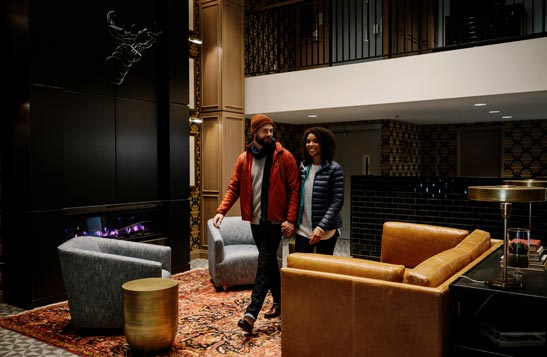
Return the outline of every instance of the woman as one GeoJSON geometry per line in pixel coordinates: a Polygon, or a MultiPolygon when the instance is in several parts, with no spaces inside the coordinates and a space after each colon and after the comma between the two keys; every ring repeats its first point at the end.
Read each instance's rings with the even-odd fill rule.
{"type": "Polygon", "coordinates": [[[342,226],[341,211],[343,205],[345,180],[342,167],[333,160],[336,144],[335,136],[330,130],[320,127],[313,127],[306,130],[302,138],[302,161],[299,168],[301,180],[300,202],[295,241],[295,252],[314,252],[324,254],[333,255],[334,250],[341,226],[342,226]]]}

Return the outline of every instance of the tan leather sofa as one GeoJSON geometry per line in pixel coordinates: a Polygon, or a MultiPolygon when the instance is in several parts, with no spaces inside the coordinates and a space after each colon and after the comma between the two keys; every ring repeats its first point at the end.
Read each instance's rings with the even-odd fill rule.
{"type": "Polygon", "coordinates": [[[401,222],[387,222],[383,225],[381,262],[354,258],[302,253],[291,253],[287,259],[287,267],[282,269],[282,357],[329,356],[374,356],[421,357],[444,356],[448,355],[449,284],[486,257],[502,244],[501,240],[491,239],[488,232],[476,230],[471,233],[459,229],[401,222]]]}

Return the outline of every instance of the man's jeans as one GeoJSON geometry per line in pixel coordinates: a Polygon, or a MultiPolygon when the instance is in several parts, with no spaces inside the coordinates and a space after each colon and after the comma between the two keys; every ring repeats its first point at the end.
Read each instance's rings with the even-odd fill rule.
{"type": "Polygon", "coordinates": [[[246,311],[247,314],[251,314],[256,319],[262,307],[268,291],[270,289],[274,303],[281,303],[281,289],[280,272],[277,260],[277,251],[282,238],[281,229],[281,224],[270,224],[265,226],[251,225],[252,232],[254,240],[259,252],[258,259],[258,265],[256,277],[251,297],[251,302],[246,311]]]}

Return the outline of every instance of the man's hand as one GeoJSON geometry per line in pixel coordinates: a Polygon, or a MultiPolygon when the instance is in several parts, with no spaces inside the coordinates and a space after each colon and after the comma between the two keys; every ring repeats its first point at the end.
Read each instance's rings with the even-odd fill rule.
{"type": "Polygon", "coordinates": [[[286,221],[282,223],[281,228],[282,234],[287,237],[292,237],[295,233],[295,229],[294,224],[287,221],[286,221]]]}
{"type": "Polygon", "coordinates": [[[215,228],[220,229],[220,226],[222,222],[224,215],[219,213],[218,213],[214,216],[213,220],[213,224],[215,228]]]}

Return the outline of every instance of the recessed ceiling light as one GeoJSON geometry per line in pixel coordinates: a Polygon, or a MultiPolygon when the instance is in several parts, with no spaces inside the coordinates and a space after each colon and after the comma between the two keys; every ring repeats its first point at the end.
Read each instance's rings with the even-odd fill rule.
{"type": "Polygon", "coordinates": [[[488,104],[484,103],[475,103],[474,106],[476,107],[480,107],[485,106],[488,104]]]}
{"type": "Polygon", "coordinates": [[[498,110],[490,110],[489,113],[492,114],[496,114],[501,112],[498,110]]]}
{"type": "Polygon", "coordinates": [[[319,116],[314,114],[310,114],[306,116],[309,118],[315,118],[319,116]]]}
{"type": "Polygon", "coordinates": [[[510,116],[503,116],[500,118],[505,119],[510,119],[513,117],[509,115],[510,116]]]}

